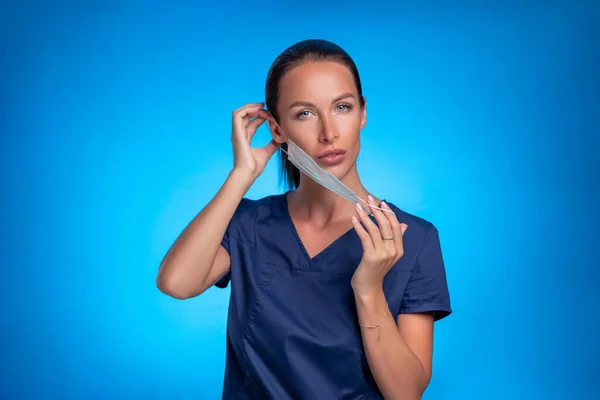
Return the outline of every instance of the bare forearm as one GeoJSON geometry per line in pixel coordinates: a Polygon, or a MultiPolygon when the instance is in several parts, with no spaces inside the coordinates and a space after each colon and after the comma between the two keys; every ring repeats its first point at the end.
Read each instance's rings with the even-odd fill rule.
{"type": "Polygon", "coordinates": [[[382,290],[370,296],[355,295],[359,322],[363,325],[374,325],[381,320],[385,312],[385,316],[379,328],[361,328],[362,332],[363,343],[369,366],[378,387],[386,399],[409,400],[415,400],[420,399],[428,383],[425,371],[419,359],[408,346],[401,335],[389,309],[386,313],[386,301],[384,292],[382,290]]]}
{"type": "Polygon", "coordinates": [[[255,179],[250,174],[240,171],[232,170],[223,185],[214,197],[185,228],[168,251],[161,263],[157,279],[157,286],[162,290],[176,297],[184,298],[190,296],[199,286],[199,282],[204,282],[208,276],[227,226],[241,200],[255,179]]]}

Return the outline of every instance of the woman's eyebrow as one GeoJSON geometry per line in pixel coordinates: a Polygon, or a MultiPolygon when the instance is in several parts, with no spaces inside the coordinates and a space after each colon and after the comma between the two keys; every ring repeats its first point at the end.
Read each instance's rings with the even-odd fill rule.
{"type": "MultiPolygon", "coordinates": [[[[304,101],[296,101],[289,106],[288,109],[290,109],[294,107],[302,106],[309,107],[314,107],[314,104],[304,101]]],[[[351,97],[355,96],[351,93],[347,92],[340,95],[333,99],[332,102],[333,103],[337,102],[345,98],[351,97]]]]}
{"type": "Polygon", "coordinates": [[[334,99],[332,102],[333,103],[335,103],[345,98],[351,97],[354,98],[354,95],[352,93],[348,92],[343,94],[342,94],[334,99]]]}

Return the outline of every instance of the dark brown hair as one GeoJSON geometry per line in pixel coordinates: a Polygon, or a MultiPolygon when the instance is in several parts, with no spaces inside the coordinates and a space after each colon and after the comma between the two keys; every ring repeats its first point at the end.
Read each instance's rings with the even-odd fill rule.
{"type": "MultiPolygon", "coordinates": [[[[349,68],[353,76],[357,90],[361,107],[364,107],[364,99],[362,93],[362,88],[358,70],[353,60],[346,51],[337,45],[329,41],[318,39],[309,39],[294,44],[281,53],[275,60],[269,70],[266,82],[265,92],[266,100],[266,108],[273,116],[278,123],[279,121],[276,108],[279,97],[279,85],[283,76],[293,68],[305,62],[309,62],[330,61],[337,62],[349,68]]],[[[280,184],[283,179],[284,185],[290,189],[294,189],[298,187],[300,182],[300,172],[287,158],[287,154],[280,150],[280,184]]],[[[287,146],[284,142],[281,147],[287,151],[287,146]]]]}

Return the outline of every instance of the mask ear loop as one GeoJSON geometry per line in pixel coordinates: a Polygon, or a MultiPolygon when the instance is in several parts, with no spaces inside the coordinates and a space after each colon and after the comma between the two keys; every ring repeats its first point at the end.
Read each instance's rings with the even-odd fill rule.
{"type": "MultiPolygon", "coordinates": [[[[395,214],[394,211],[385,209],[375,206],[370,205],[370,204],[357,195],[355,194],[358,199],[362,202],[367,205],[367,209],[364,210],[368,211],[370,215],[374,215],[370,212],[369,212],[369,208],[373,208],[386,212],[390,213],[395,214]]],[[[267,110],[265,110],[274,123],[280,131],[286,138],[286,139],[290,140],[281,127],[277,122],[270,112],[267,110]]],[[[267,127],[273,138],[273,132],[272,134],[271,128],[267,119],[267,127]]],[[[285,153],[289,158],[289,153],[281,147],[279,149],[285,153]]],[[[340,182],[341,184],[345,186],[341,181],[340,182]]]]}

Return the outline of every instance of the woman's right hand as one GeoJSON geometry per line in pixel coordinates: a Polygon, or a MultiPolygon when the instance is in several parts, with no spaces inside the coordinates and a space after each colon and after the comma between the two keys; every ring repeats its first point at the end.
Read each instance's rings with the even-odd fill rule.
{"type": "Polygon", "coordinates": [[[250,145],[251,140],[260,125],[268,119],[269,115],[263,108],[264,103],[254,103],[245,105],[234,111],[232,117],[232,134],[231,138],[234,155],[234,170],[247,172],[256,178],[262,173],[268,161],[280,145],[273,138],[265,147],[259,148],[252,148],[250,145]]]}

